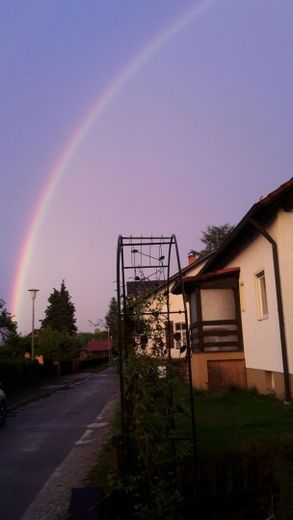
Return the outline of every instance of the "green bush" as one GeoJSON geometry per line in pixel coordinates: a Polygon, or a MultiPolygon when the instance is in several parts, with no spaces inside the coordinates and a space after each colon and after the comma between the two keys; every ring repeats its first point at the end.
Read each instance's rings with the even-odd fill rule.
{"type": "Polygon", "coordinates": [[[35,384],[39,381],[41,374],[41,369],[39,363],[36,361],[27,360],[23,359],[0,359],[0,380],[3,384],[4,388],[11,389],[16,387],[27,386],[35,384]]]}
{"type": "Polygon", "coordinates": [[[38,354],[42,354],[46,358],[55,361],[68,361],[79,358],[81,344],[77,336],[73,336],[65,332],[61,332],[55,329],[48,327],[40,329],[38,333],[36,351],[38,354]]]}

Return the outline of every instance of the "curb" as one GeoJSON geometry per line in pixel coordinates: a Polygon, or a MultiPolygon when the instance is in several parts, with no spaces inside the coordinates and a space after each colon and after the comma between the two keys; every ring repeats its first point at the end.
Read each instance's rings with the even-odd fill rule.
{"type": "Polygon", "coordinates": [[[101,427],[92,431],[92,438],[91,442],[76,443],[60,465],[55,470],[23,515],[21,520],[41,520],[63,519],[67,518],[68,510],[72,489],[79,487],[85,487],[84,482],[91,468],[96,464],[102,450],[105,441],[111,434],[111,422],[116,404],[119,400],[119,396],[116,392],[104,406],[99,415],[99,419],[101,422],[101,427]]]}
{"type": "Polygon", "coordinates": [[[35,400],[48,397],[54,393],[61,390],[65,389],[73,385],[78,383],[84,379],[83,378],[77,379],[70,382],[62,383],[58,385],[57,381],[52,380],[52,385],[55,381],[57,387],[42,391],[42,387],[38,390],[32,391],[32,394],[26,397],[13,398],[11,399],[12,403],[10,405],[8,399],[8,406],[7,408],[8,414],[12,413],[18,409],[35,400]]]}

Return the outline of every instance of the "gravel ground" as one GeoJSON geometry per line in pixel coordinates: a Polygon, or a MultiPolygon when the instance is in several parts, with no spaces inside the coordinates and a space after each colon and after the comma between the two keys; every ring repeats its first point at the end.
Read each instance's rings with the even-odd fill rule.
{"type": "Polygon", "coordinates": [[[51,476],[21,519],[22,520],[62,520],[67,518],[67,514],[70,498],[72,488],[83,487],[83,483],[88,473],[96,464],[104,443],[110,435],[111,431],[111,421],[118,398],[117,394],[107,403],[95,422],[88,426],[86,431],[62,463],[51,476]]]}

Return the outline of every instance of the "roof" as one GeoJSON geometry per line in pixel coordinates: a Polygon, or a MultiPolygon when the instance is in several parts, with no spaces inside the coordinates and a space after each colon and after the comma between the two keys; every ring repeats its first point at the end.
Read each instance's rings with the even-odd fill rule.
{"type": "Polygon", "coordinates": [[[286,206],[285,210],[288,211],[292,209],[293,205],[293,176],[291,179],[272,192],[268,194],[265,198],[261,198],[259,202],[254,206],[258,206],[262,207],[267,206],[285,195],[284,204],[286,206]]]}
{"type": "Polygon", "coordinates": [[[112,342],[107,340],[97,340],[93,339],[89,341],[86,348],[87,352],[101,352],[108,351],[112,349],[112,342]]]}
{"type": "Polygon", "coordinates": [[[201,272],[205,272],[221,268],[252,240],[259,232],[253,224],[252,220],[261,226],[269,224],[280,209],[287,211],[291,211],[293,207],[293,177],[290,180],[283,184],[253,205],[244,217],[234,229],[227,237],[221,245],[207,261],[201,272]]]}
{"type": "MultiPolygon", "coordinates": [[[[207,255],[196,258],[195,261],[189,264],[185,267],[181,269],[181,272],[182,276],[186,275],[196,267],[203,263],[204,266],[204,262],[210,257],[212,253],[207,254],[207,255]]],[[[168,281],[166,280],[165,280],[155,289],[146,296],[153,296],[158,292],[162,291],[163,288],[168,286],[168,281]]],[[[174,282],[176,283],[180,283],[180,272],[177,272],[174,274],[169,278],[169,285],[174,282]]]]}
{"type": "MultiPolygon", "coordinates": [[[[200,273],[194,276],[188,276],[183,278],[184,289],[188,292],[188,290],[193,288],[198,283],[212,280],[214,281],[217,280],[239,277],[240,267],[233,267],[231,268],[220,269],[212,272],[204,273],[200,273]]],[[[180,281],[178,280],[174,287],[172,291],[173,294],[182,294],[182,289],[180,281]]]]}

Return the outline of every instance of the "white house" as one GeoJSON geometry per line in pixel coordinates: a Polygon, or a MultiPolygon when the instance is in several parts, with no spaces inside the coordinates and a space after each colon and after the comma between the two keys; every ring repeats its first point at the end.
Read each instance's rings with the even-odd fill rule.
{"type": "MultiPolygon", "coordinates": [[[[181,294],[174,294],[172,291],[175,284],[178,280],[178,273],[177,273],[169,278],[169,282],[162,283],[149,294],[147,298],[150,305],[150,309],[154,310],[158,308],[158,301],[160,301],[159,307],[161,315],[161,321],[165,323],[166,333],[166,343],[168,354],[173,359],[177,359],[185,355],[179,351],[186,343],[186,329],[184,307],[183,299],[181,294]],[[169,304],[167,303],[167,299],[169,299],[169,304]],[[169,313],[167,311],[169,305],[169,313]]],[[[182,269],[182,276],[195,276],[203,267],[210,255],[201,258],[197,258],[192,254],[188,254],[188,265],[182,269]]],[[[189,316],[188,303],[187,304],[187,316],[189,316]]]]}
{"type": "Polygon", "coordinates": [[[268,393],[272,392],[289,400],[293,391],[293,179],[290,180],[252,206],[252,207],[220,247],[207,261],[198,275],[184,278],[185,289],[189,296],[191,320],[191,346],[194,353],[192,359],[195,382],[199,380],[201,388],[213,381],[224,382],[233,371],[243,381],[243,372],[239,364],[244,363],[240,359],[235,370],[235,353],[243,348],[244,353],[247,383],[248,387],[255,387],[260,393],[268,393]],[[215,364],[211,358],[217,352],[225,354],[221,362],[215,364]],[[200,355],[205,363],[199,363],[200,355]]]}

